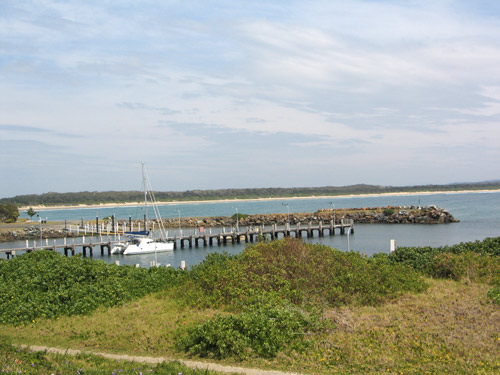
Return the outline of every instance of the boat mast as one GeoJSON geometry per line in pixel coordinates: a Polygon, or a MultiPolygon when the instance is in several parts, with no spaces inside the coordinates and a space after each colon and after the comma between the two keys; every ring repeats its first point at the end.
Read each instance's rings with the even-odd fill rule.
{"type": "Polygon", "coordinates": [[[142,166],[143,188],[144,186],[144,195],[145,215],[145,231],[148,231],[148,215],[147,196],[147,192],[146,175],[144,162],[141,162],[142,166]]]}
{"type": "Polygon", "coordinates": [[[159,230],[159,236],[161,240],[166,240],[167,236],[161,217],[152,186],[148,178],[144,162],[142,162],[143,177],[145,188],[144,187],[145,195],[146,217],[148,213],[147,199],[151,200],[151,205],[153,209],[156,221],[158,222],[159,230]]]}

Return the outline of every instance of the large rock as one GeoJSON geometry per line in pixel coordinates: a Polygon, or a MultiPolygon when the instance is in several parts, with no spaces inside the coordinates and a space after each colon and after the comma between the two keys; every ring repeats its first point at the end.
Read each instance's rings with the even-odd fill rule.
{"type": "MultiPolygon", "coordinates": [[[[335,209],[335,217],[337,224],[343,219],[352,219],[356,223],[414,224],[438,224],[458,222],[448,211],[434,206],[421,208],[413,207],[384,207],[340,209],[335,209]]],[[[319,221],[328,222],[334,219],[334,212],[331,208],[311,213],[289,213],[261,214],[249,215],[239,220],[239,227],[245,227],[277,224],[284,225],[289,219],[291,226],[301,222],[306,225],[310,222],[316,225],[319,221]]],[[[228,227],[236,225],[236,221],[229,217],[220,217],[195,217],[181,218],[181,223],[182,228],[213,227],[228,227]]],[[[12,231],[0,233],[0,242],[9,242],[28,239],[40,239],[40,230],[38,226],[30,226],[21,231],[12,231]]],[[[42,238],[55,238],[74,237],[75,233],[70,233],[64,229],[60,230],[43,228],[42,238]]],[[[179,224],[179,218],[164,218],[163,223],[166,228],[177,228],[179,224]]],[[[121,225],[129,221],[119,221],[121,225]]],[[[137,229],[137,220],[134,225],[137,229]]]]}

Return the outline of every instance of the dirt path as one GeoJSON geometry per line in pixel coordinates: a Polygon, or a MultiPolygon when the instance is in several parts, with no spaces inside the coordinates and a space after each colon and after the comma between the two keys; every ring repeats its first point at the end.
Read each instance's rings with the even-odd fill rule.
{"type": "Polygon", "coordinates": [[[163,357],[151,357],[127,355],[114,354],[90,351],[85,351],[70,349],[64,349],[41,346],[34,346],[20,345],[21,347],[30,349],[32,351],[44,351],[61,354],[76,355],[84,353],[88,354],[97,355],[108,359],[129,361],[145,363],[156,364],[163,362],[175,361],[179,362],[188,367],[198,369],[216,371],[224,373],[233,373],[251,375],[301,375],[296,373],[268,370],[245,368],[198,361],[175,359],[163,357]]]}

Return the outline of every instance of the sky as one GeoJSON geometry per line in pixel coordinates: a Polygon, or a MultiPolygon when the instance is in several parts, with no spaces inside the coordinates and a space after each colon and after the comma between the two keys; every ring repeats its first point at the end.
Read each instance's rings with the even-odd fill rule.
{"type": "Polygon", "coordinates": [[[360,183],[395,186],[483,181],[500,178],[500,1],[460,0],[405,1],[383,0],[251,0],[115,0],[0,0],[0,197],[51,192],[141,190],[141,162],[145,163],[153,189],[164,191],[229,188],[341,186],[360,183]]]}

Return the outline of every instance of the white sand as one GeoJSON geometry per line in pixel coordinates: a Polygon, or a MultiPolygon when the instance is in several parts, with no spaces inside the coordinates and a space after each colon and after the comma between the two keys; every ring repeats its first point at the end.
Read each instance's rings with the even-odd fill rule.
{"type": "MultiPolygon", "coordinates": [[[[324,196],[290,197],[261,198],[239,199],[212,200],[190,201],[179,201],[157,202],[158,205],[171,205],[209,203],[238,202],[263,201],[289,200],[310,199],[336,199],[360,197],[404,196],[428,195],[443,194],[455,194],[478,193],[495,193],[500,192],[500,190],[461,190],[459,191],[431,191],[409,192],[380,193],[368,194],[355,194],[331,196],[332,195],[324,196]]],[[[141,206],[143,202],[131,202],[127,203],[107,203],[91,205],[87,205],[83,204],[77,205],[47,206],[42,205],[36,206],[31,206],[21,207],[20,210],[26,210],[31,207],[35,210],[46,210],[67,209],[90,208],[121,207],[132,206],[141,206]]]]}

